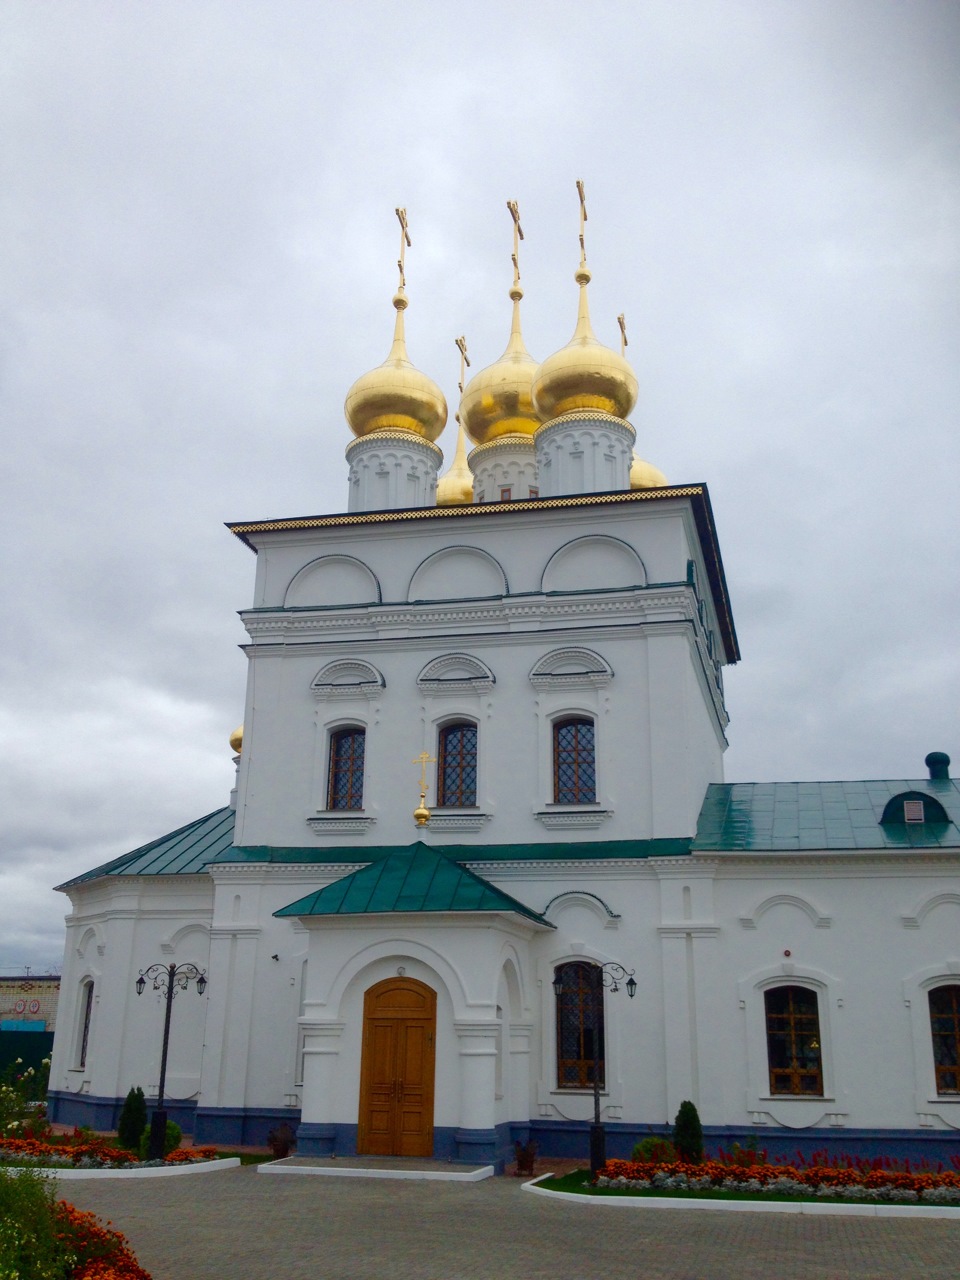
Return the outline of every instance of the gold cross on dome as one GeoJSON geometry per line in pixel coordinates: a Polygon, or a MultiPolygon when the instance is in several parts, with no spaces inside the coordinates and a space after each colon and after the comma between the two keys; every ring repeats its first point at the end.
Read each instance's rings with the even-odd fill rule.
{"type": "Polygon", "coordinates": [[[512,261],[514,268],[514,286],[518,285],[520,280],[519,263],[519,243],[524,239],[517,202],[507,200],[507,207],[513,221],[514,227],[512,261]]]}
{"type": "Polygon", "coordinates": [[[626,331],[625,316],[622,312],[617,318],[617,322],[621,332],[621,355],[624,355],[628,342],[626,331]]]}
{"type": "Polygon", "coordinates": [[[577,180],[576,184],[580,205],[580,222],[579,239],[581,251],[581,265],[585,264],[586,260],[585,247],[585,224],[588,219],[585,200],[585,195],[584,184],[582,180],[577,180]]]}
{"type": "Polygon", "coordinates": [[[460,373],[458,386],[461,394],[463,393],[465,381],[465,368],[470,367],[470,361],[468,356],[465,335],[455,338],[455,343],[460,353],[460,373]]]}
{"type": "Polygon", "coordinates": [[[413,761],[414,764],[420,764],[421,768],[420,783],[421,792],[425,794],[427,786],[427,780],[426,775],[427,765],[431,763],[436,763],[436,758],[431,757],[429,751],[423,751],[413,761]]]}
{"type": "Polygon", "coordinates": [[[407,213],[405,208],[396,208],[395,211],[401,227],[400,255],[398,260],[399,278],[399,286],[402,290],[405,286],[405,248],[413,246],[410,238],[407,219],[407,213]]]}

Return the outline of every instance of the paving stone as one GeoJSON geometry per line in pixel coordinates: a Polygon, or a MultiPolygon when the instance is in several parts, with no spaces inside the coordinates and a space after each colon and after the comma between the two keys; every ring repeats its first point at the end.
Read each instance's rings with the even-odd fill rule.
{"type": "Polygon", "coordinates": [[[122,1230],[155,1280],[571,1280],[865,1280],[921,1275],[926,1280],[956,1280],[960,1270],[960,1221],[883,1219],[611,1209],[549,1200],[522,1192],[520,1179],[496,1178],[477,1183],[434,1183],[259,1175],[253,1166],[213,1175],[151,1181],[94,1181],[65,1185],[60,1193],[81,1208],[93,1210],[122,1230]]]}

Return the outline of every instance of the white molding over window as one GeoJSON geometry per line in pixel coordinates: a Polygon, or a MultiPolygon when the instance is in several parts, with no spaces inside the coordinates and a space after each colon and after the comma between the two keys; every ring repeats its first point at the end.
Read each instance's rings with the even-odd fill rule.
{"type": "Polygon", "coordinates": [[[529,677],[531,684],[538,689],[561,689],[598,688],[609,684],[613,677],[613,669],[601,655],[590,649],[579,647],[569,647],[555,650],[542,657],[531,670],[529,677]]]}
{"type": "Polygon", "coordinates": [[[469,654],[456,652],[443,655],[433,659],[424,666],[417,678],[417,685],[422,693],[434,695],[457,695],[465,693],[478,693],[492,689],[496,682],[493,672],[486,664],[469,654]]]}
{"type": "Polygon", "coordinates": [[[371,664],[361,659],[340,659],[327,664],[314,678],[311,684],[311,692],[318,701],[324,700],[362,697],[369,699],[379,698],[385,687],[385,680],[381,672],[371,664]]]}
{"type": "Polygon", "coordinates": [[[744,929],[756,929],[762,916],[773,907],[782,905],[794,907],[806,915],[816,928],[831,928],[832,918],[825,915],[807,899],[793,894],[780,893],[766,898],[757,905],[750,915],[739,917],[740,926],[744,929]]]}
{"type": "Polygon", "coordinates": [[[339,835],[363,835],[376,821],[375,817],[359,813],[351,813],[347,811],[331,811],[327,813],[322,813],[306,818],[307,824],[315,834],[324,835],[332,834],[339,835]]]}
{"type": "Polygon", "coordinates": [[[960,906],[960,893],[952,891],[936,893],[924,899],[914,910],[912,914],[900,916],[903,928],[919,929],[928,913],[936,907],[941,905],[950,904],[960,906]]]}

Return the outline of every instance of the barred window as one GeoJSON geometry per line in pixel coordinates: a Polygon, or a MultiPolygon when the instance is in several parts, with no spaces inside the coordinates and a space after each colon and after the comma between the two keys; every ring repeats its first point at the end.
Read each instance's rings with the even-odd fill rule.
{"type": "Polygon", "coordinates": [[[796,986],[783,986],[767,990],[765,996],[766,1031],[771,1094],[820,1096],[824,1095],[817,993],[807,988],[796,986]]]}
{"type": "Polygon", "coordinates": [[[570,962],[557,967],[556,975],[562,982],[561,992],[556,996],[557,1049],[557,1088],[588,1088],[593,1086],[595,1073],[600,1087],[604,1086],[605,1068],[604,1043],[603,989],[598,966],[582,962],[570,962]]]}
{"type": "Polygon", "coordinates": [[[594,803],[596,799],[596,779],[594,725],[592,720],[584,718],[572,718],[556,722],[554,726],[554,799],[555,803],[572,805],[594,803]]]}
{"type": "Polygon", "coordinates": [[[358,810],[362,808],[365,738],[364,728],[350,727],[331,734],[328,783],[328,810],[358,810]]]}
{"type": "Polygon", "coordinates": [[[478,734],[477,725],[466,722],[447,725],[442,728],[439,735],[437,804],[443,807],[476,806],[478,734]]]}
{"type": "Polygon", "coordinates": [[[960,985],[947,985],[935,988],[929,992],[929,1005],[937,1094],[960,1094],[960,985]]]}

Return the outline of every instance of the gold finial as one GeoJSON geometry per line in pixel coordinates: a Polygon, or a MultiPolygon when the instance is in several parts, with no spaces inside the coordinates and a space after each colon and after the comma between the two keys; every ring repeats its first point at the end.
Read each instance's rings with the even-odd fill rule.
{"type": "Polygon", "coordinates": [[[412,247],[412,242],[409,233],[406,208],[397,207],[395,211],[401,226],[400,255],[397,263],[399,272],[399,291],[403,291],[405,287],[405,247],[412,247]]]}
{"type": "Polygon", "coordinates": [[[514,269],[514,276],[513,285],[510,295],[514,301],[518,301],[523,296],[520,287],[519,254],[519,244],[524,238],[517,201],[506,201],[514,226],[513,251],[511,257],[514,269]]]}
{"type": "Polygon", "coordinates": [[[577,180],[576,183],[580,206],[579,240],[581,253],[580,266],[585,267],[586,263],[585,240],[585,224],[588,219],[585,200],[585,195],[584,184],[582,180],[577,180]]]}
{"type": "Polygon", "coordinates": [[[243,733],[243,726],[241,723],[231,734],[229,738],[229,744],[234,753],[238,756],[242,753],[243,733]]]}
{"type": "Polygon", "coordinates": [[[420,803],[413,815],[418,826],[424,826],[430,819],[430,812],[425,803],[427,788],[426,768],[428,763],[436,763],[436,758],[430,756],[429,752],[423,750],[418,757],[414,758],[413,763],[421,765],[420,788],[420,803]]]}
{"type": "Polygon", "coordinates": [[[621,334],[621,356],[624,356],[628,341],[626,331],[625,315],[622,313],[617,316],[617,321],[621,334]]]}
{"type": "MultiPolygon", "coordinates": [[[[470,361],[467,353],[466,340],[464,334],[455,339],[455,343],[460,353],[460,373],[458,385],[459,389],[462,395],[464,389],[465,369],[470,367],[470,361]]],[[[459,421],[459,412],[456,416],[457,421],[459,421]]]]}

